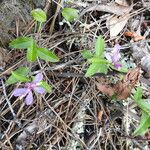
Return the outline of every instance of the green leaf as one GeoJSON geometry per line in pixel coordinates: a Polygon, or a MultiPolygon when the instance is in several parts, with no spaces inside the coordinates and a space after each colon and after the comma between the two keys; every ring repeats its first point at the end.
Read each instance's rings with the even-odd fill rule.
{"type": "Polygon", "coordinates": [[[28,61],[32,61],[32,62],[36,60],[37,58],[37,47],[35,42],[33,41],[29,48],[27,50],[27,59],[28,61]]]}
{"type": "Polygon", "coordinates": [[[78,10],[71,8],[64,8],[62,11],[62,15],[65,19],[66,20],[70,22],[71,22],[78,18],[78,10]]]}
{"type": "MultiPolygon", "coordinates": [[[[23,67],[22,67],[18,68],[18,69],[13,72],[15,72],[23,76],[27,76],[27,75],[29,72],[29,68],[23,67]]],[[[6,84],[9,85],[19,82],[19,80],[18,80],[12,75],[6,80],[6,84]]]]}
{"type": "Polygon", "coordinates": [[[21,74],[17,73],[16,71],[12,71],[12,76],[19,81],[24,82],[30,81],[30,79],[21,74]]]}
{"type": "Polygon", "coordinates": [[[134,95],[134,99],[138,106],[139,107],[144,111],[150,114],[150,99],[142,99],[142,89],[139,87],[135,93],[134,95]]]}
{"type": "Polygon", "coordinates": [[[104,49],[105,43],[104,39],[100,36],[99,36],[96,41],[95,46],[96,56],[103,58],[104,57],[103,52],[104,54],[104,49]]]}
{"type": "Polygon", "coordinates": [[[32,10],[31,13],[32,16],[36,21],[41,22],[41,23],[46,21],[47,19],[46,13],[41,9],[39,8],[32,10]]]}
{"type": "Polygon", "coordinates": [[[94,57],[89,59],[88,58],[88,62],[93,63],[106,64],[110,62],[105,59],[96,57],[94,57]]]}
{"type": "Polygon", "coordinates": [[[136,130],[134,131],[134,135],[144,135],[147,130],[150,126],[150,117],[148,113],[147,115],[147,113],[143,111],[142,114],[140,124],[136,130]]]}
{"type": "Polygon", "coordinates": [[[136,101],[136,102],[138,106],[139,107],[144,111],[150,114],[150,99],[141,99],[140,101],[136,101]]]}
{"type": "Polygon", "coordinates": [[[48,93],[51,93],[52,89],[52,88],[47,82],[43,81],[41,81],[40,84],[40,86],[44,88],[48,93]]]}
{"type": "Polygon", "coordinates": [[[84,59],[88,59],[92,57],[93,57],[93,55],[90,51],[86,50],[84,50],[81,52],[81,56],[82,55],[84,59]]]}
{"type": "Polygon", "coordinates": [[[142,98],[143,92],[141,87],[138,87],[134,95],[134,98],[136,102],[140,101],[142,98]]]}
{"type": "Polygon", "coordinates": [[[59,58],[53,53],[47,49],[45,48],[37,48],[37,53],[38,57],[39,57],[44,60],[47,61],[54,62],[58,62],[59,60],[59,58]]]}
{"type": "Polygon", "coordinates": [[[20,49],[26,49],[30,47],[34,40],[32,39],[34,38],[26,37],[20,37],[16,39],[11,42],[10,42],[9,46],[13,48],[20,49]]]}
{"type": "Polygon", "coordinates": [[[105,64],[99,64],[99,68],[98,73],[102,73],[107,74],[108,70],[108,66],[105,64]]]}
{"type": "Polygon", "coordinates": [[[97,74],[99,70],[100,64],[96,63],[92,63],[87,70],[86,75],[85,73],[85,77],[89,77],[95,74],[96,72],[97,74]]]}

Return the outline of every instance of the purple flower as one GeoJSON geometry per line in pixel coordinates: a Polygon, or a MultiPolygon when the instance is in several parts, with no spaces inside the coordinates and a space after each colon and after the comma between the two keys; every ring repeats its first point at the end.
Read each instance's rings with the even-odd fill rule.
{"type": "Polygon", "coordinates": [[[26,83],[24,87],[25,88],[18,88],[14,90],[13,94],[15,97],[19,97],[19,96],[23,97],[27,97],[25,98],[25,102],[27,105],[31,105],[33,101],[33,95],[32,91],[34,91],[40,94],[44,94],[45,93],[45,89],[39,86],[40,81],[44,78],[43,77],[42,73],[38,73],[35,77],[33,81],[29,83],[26,83]]]}
{"type": "Polygon", "coordinates": [[[112,52],[113,53],[106,53],[105,56],[107,59],[108,60],[111,62],[113,63],[111,64],[113,64],[115,68],[119,69],[123,66],[119,63],[120,57],[121,59],[120,50],[121,46],[118,44],[117,43],[114,47],[114,48],[112,52]]]}

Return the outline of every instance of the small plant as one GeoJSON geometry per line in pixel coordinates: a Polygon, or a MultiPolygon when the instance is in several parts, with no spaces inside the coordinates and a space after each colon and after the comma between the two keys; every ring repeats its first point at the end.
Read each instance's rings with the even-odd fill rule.
{"type": "MultiPolygon", "coordinates": [[[[39,73],[34,77],[28,74],[32,74],[29,67],[21,67],[13,71],[10,77],[6,80],[6,84],[8,85],[15,84],[21,81],[23,88],[18,88],[14,90],[13,95],[13,96],[20,97],[27,97],[25,98],[25,102],[27,105],[31,105],[33,101],[33,91],[39,94],[43,94],[47,92],[49,92],[50,93],[52,88],[51,87],[47,82],[43,81],[43,77],[42,73],[39,73]]],[[[30,37],[24,36],[26,37],[19,37],[14,40],[10,42],[9,46],[12,48],[19,49],[27,49],[27,55],[26,53],[27,61],[32,62],[36,61],[37,58],[40,58],[46,61],[54,62],[58,62],[59,60],[59,58],[53,53],[47,49],[45,48],[38,47],[38,46],[35,40],[31,37],[30,37]]],[[[41,29],[41,24],[46,21],[46,16],[45,12],[40,9],[36,9],[31,12],[31,13],[35,20],[39,22],[40,24],[39,29],[41,29]]]]}
{"type": "Polygon", "coordinates": [[[142,114],[140,122],[140,124],[136,130],[134,131],[134,135],[144,135],[150,126],[150,100],[148,99],[142,99],[142,93],[143,93],[141,88],[140,87],[138,88],[137,89],[134,95],[134,99],[137,104],[141,109],[142,110],[142,114]]]}
{"type": "MultiPolygon", "coordinates": [[[[45,48],[42,48],[38,47],[38,46],[35,40],[31,37],[20,37],[14,40],[9,44],[11,48],[22,49],[27,49],[27,59],[28,61],[32,61],[32,62],[36,60],[38,57],[46,61],[57,62],[59,61],[59,58],[54,54],[52,52],[45,48]]],[[[36,21],[40,23],[39,29],[40,31],[41,27],[42,23],[46,21],[47,17],[46,18],[46,13],[42,10],[38,8],[39,9],[35,9],[31,11],[31,14],[36,21]]]]}
{"type": "Polygon", "coordinates": [[[42,23],[46,21],[47,19],[46,13],[42,10],[42,9],[38,8],[31,11],[32,18],[33,17],[37,22],[38,23],[39,21],[39,27],[38,31],[40,31],[42,26],[42,23]]]}
{"type": "Polygon", "coordinates": [[[31,105],[33,102],[33,95],[32,91],[36,92],[37,93],[42,95],[43,94],[47,91],[47,92],[51,92],[51,88],[46,82],[42,81],[43,77],[42,73],[38,73],[34,78],[32,82],[29,82],[25,83],[23,88],[18,88],[14,90],[13,95],[16,97],[27,97],[25,98],[25,102],[27,105],[31,105]]]}
{"type": "Polygon", "coordinates": [[[52,89],[50,85],[46,82],[41,79],[43,79],[43,75],[40,73],[38,73],[35,77],[31,76],[31,77],[28,76],[30,69],[26,67],[19,67],[21,68],[16,69],[18,70],[12,71],[12,75],[6,80],[6,84],[8,85],[18,83],[16,82],[21,82],[24,87],[25,88],[18,88],[14,90],[13,95],[17,97],[19,96],[23,98],[23,97],[27,96],[26,97],[25,101],[27,105],[31,105],[33,101],[33,96],[32,91],[34,91],[40,94],[43,94],[47,92],[50,93],[52,89]],[[32,80],[34,81],[31,81],[32,80]]]}
{"type": "Polygon", "coordinates": [[[92,53],[87,50],[85,50],[82,52],[82,56],[90,63],[90,65],[86,72],[85,76],[88,77],[94,75],[96,73],[102,73],[107,74],[108,68],[110,63],[104,58],[104,47],[105,43],[103,38],[100,36],[99,36],[96,41],[95,48],[95,53],[92,53]]]}
{"type": "MultiPolygon", "coordinates": [[[[85,76],[88,77],[94,75],[96,73],[102,73],[107,74],[109,66],[110,67],[114,69],[118,69],[117,70],[121,68],[122,66],[120,62],[119,61],[121,57],[120,52],[120,48],[122,47],[118,44],[117,43],[114,47],[114,51],[113,49],[112,53],[106,53],[104,54],[105,41],[104,40],[101,36],[99,36],[96,41],[95,46],[95,53],[92,53],[87,50],[83,50],[82,54],[83,58],[87,59],[90,64],[90,65],[86,72],[85,76]]],[[[122,70],[119,70],[123,72],[124,72],[123,68],[122,70]]]]}

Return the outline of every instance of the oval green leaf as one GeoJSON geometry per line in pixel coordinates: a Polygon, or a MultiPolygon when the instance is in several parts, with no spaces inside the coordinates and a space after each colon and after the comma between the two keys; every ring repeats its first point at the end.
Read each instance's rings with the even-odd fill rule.
{"type": "Polygon", "coordinates": [[[52,88],[47,82],[43,81],[41,81],[39,85],[45,89],[48,93],[51,93],[52,89],[52,88]]]}
{"type": "Polygon", "coordinates": [[[30,79],[16,72],[12,71],[12,76],[19,81],[24,82],[30,81],[30,79]]]}
{"type": "MultiPolygon", "coordinates": [[[[27,76],[27,75],[29,72],[29,68],[23,67],[21,67],[16,70],[14,72],[19,74],[23,76],[27,76]]],[[[18,80],[12,75],[6,80],[6,84],[9,85],[19,82],[19,80],[18,80]]]]}
{"type": "Polygon", "coordinates": [[[38,57],[39,57],[44,60],[47,61],[54,62],[58,62],[59,60],[59,58],[53,53],[47,49],[45,48],[37,48],[37,53],[38,57]]]}
{"type": "Polygon", "coordinates": [[[100,36],[99,36],[96,41],[95,46],[96,56],[103,58],[104,57],[104,53],[103,55],[104,51],[105,42],[104,39],[100,36]]]}
{"type": "Polygon", "coordinates": [[[84,50],[81,52],[81,56],[82,55],[84,59],[88,59],[94,56],[93,55],[89,50],[84,50]]]}
{"type": "Polygon", "coordinates": [[[29,48],[27,50],[27,60],[32,62],[36,60],[37,58],[37,47],[35,42],[33,41],[29,48]]]}
{"type": "Polygon", "coordinates": [[[85,73],[85,77],[89,77],[93,75],[99,71],[99,67],[100,67],[98,63],[92,63],[87,70],[86,75],[85,73]]]}
{"type": "Polygon", "coordinates": [[[150,115],[143,111],[142,114],[140,122],[140,124],[136,130],[134,131],[134,135],[144,135],[146,131],[147,131],[150,126],[150,115]]]}
{"type": "Polygon", "coordinates": [[[75,20],[79,17],[78,12],[78,10],[71,8],[64,8],[62,11],[62,15],[65,19],[66,20],[70,22],[74,21],[75,20]]]}
{"type": "Polygon", "coordinates": [[[33,42],[33,38],[27,37],[20,37],[10,42],[9,46],[13,48],[20,49],[26,49],[30,47],[33,42]]]}
{"type": "Polygon", "coordinates": [[[46,13],[41,9],[39,8],[32,10],[31,13],[32,16],[36,21],[41,22],[41,23],[46,21],[47,19],[46,13]]]}

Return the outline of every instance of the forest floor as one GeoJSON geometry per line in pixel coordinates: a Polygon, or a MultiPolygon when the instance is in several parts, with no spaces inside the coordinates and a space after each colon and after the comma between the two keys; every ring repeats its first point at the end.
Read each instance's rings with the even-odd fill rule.
{"type": "Polygon", "coordinates": [[[18,21],[16,21],[16,30],[12,32],[14,39],[20,36],[26,36],[33,37],[40,47],[43,47],[53,51],[61,60],[55,63],[48,62],[40,59],[32,64],[26,61],[26,50],[13,49],[7,46],[0,48],[0,66],[1,64],[0,81],[0,149],[5,150],[86,150],[150,150],[150,133],[148,129],[150,126],[150,65],[150,2],[145,0],[130,1],[124,0],[93,0],[71,1],[69,2],[61,0],[57,1],[47,1],[44,9],[48,16],[47,21],[43,24],[41,32],[35,32],[36,23],[33,19],[23,30],[18,30],[20,29],[18,21]],[[33,73],[42,72],[44,80],[52,86],[52,93],[47,93],[42,96],[35,94],[32,105],[26,105],[23,98],[13,96],[14,89],[20,87],[21,83],[7,85],[6,81],[13,71],[22,66],[29,67],[33,73]],[[121,71],[113,68],[109,68],[107,74],[98,72],[90,77],[85,76],[89,63],[82,55],[83,50],[87,50],[94,53],[96,40],[98,36],[102,36],[105,42],[104,52],[111,53],[117,43],[121,46],[119,53],[121,62],[126,71],[121,71]],[[72,8],[78,10],[78,17],[74,21],[68,22],[64,19],[61,12],[63,8],[72,8]],[[135,96],[139,87],[143,90],[141,99],[147,104],[136,103],[135,96]],[[142,117],[142,121],[140,120],[144,113],[148,118],[142,117]],[[113,99],[113,94],[117,95],[113,99]],[[135,129],[138,134],[134,134],[135,129]]]}

